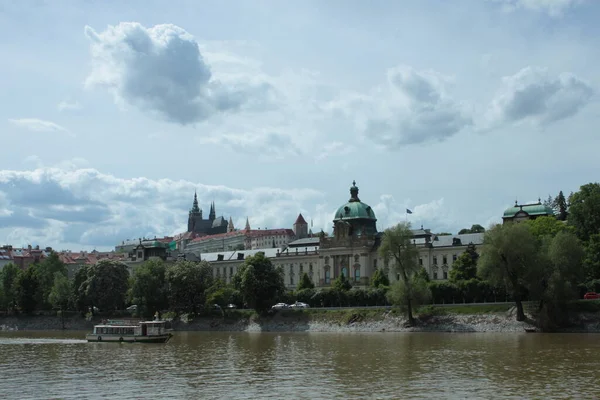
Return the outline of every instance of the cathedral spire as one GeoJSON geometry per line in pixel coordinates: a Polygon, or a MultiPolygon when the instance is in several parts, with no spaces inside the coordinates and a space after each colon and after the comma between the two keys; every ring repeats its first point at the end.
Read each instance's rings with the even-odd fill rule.
{"type": "Polygon", "coordinates": [[[245,229],[246,231],[250,231],[251,230],[248,217],[247,217],[245,229]]]}
{"type": "Polygon", "coordinates": [[[235,230],[234,226],[231,215],[229,220],[228,227],[228,232],[233,232],[235,230]]]}
{"type": "Polygon", "coordinates": [[[214,201],[211,204],[211,206],[209,214],[209,220],[215,220],[216,218],[216,213],[214,201]]]}
{"type": "Polygon", "coordinates": [[[197,198],[197,193],[195,190],[193,204],[191,211],[190,209],[191,214],[192,213],[199,213],[200,211],[197,198]]]}

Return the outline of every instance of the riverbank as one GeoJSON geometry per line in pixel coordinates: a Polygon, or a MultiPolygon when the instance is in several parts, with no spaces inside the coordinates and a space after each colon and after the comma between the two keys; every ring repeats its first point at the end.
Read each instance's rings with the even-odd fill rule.
{"type": "MultiPolygon", "coordinates": [[[[409,327],[403,313],[396,309],[366,309],[320,310],[316,309],[280,311],[268,316],[259,316],[250,311],[244,310],[191,318],[185,315],[180,318],[171,319],[172,328],[176,331],[298,332],[520,332],[536,328],[531,317],[522,322],[516,321],[514,307],[493,305],[485,307],[424,308],[416,315],[417,323],[409,327]]],[[[63,321],[58,316],[11,316],[0,318],[0,330],[22,331],[35,330],[51,331],[64,329],[90,331],[96,323],[100,323],[101,318],[88,319],[78,316],[65,317],[63,321]]],[[[574,317],[570,327],[559,330],[563,332],[600,332],[600,312],[581,312],[574,317]]]]}

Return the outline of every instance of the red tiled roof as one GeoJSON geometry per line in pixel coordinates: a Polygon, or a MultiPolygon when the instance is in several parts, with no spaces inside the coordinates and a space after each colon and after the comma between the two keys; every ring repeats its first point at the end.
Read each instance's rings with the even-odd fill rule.
{"type": "Polygon", "coordinates": [[[304,218],[301,213],[300,213],[297,218],[294,224],[302,224],[307,225],[307,223],[305,219],[304,218]]]}
{"type": "Polygon", "coordinates": [[[234,232],[229,232],[220,234],[210,235],[206,235],[200,236],[192,240],[192,242],[200,242],[205,240],[216,239],[223,239],[229,237],[233,237],[238,236],[245,235],[245,231],[232,231],[234,232]]]}
{"type": "Polygon", "coordinates": [[[292,229],[267,229],[263,230],[251,230],[248,235],[252,238],[267,236],[274,236],[281,235],[294,236],[294,233],[292,229]]]}

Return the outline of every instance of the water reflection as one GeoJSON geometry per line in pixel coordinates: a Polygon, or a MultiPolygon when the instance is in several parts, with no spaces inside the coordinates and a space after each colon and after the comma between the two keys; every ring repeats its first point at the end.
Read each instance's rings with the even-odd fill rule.
{"type": "Polygon", "coordinates": [[[0,332],[0,398],[97,398],[108,397],[143,398],[147,397],[204,399],[291,398],[298,399],[367,398],[504,398],[587,397],[596,384],[600,363],[597,356],[600,345],[599,335],[399,333],[222,333],[179,332],[167,345],[103,343],[87,343],[80,340],[82,332],[46,333],[0,332]]]}

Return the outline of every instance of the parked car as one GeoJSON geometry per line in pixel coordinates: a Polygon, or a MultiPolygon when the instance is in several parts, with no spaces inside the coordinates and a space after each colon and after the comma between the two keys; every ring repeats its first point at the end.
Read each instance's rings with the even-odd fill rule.
{"type": "Polygon", "coordinates": [[[138,306],[136,305],[132,305],[126,308],[126,310],[130,312],[138,311],[137,310],[138,306]]]}
{"type": "Polygon", "coordinates": [[[285,303],[278,303],[272,306],[273,311],[274,310],[288,309],[289,307],[289,305],[285,303]]]}
{"type": "Polygon", "coordinates": [[[589,292],[584,295],[584,299],[600,299],[600,294],[599,294],[595,292],[589,292]]]}
{"type": "Polygon", "coordinates": [[[296,302],[293,304],[289,306],[292,308],[307,308],[311,307],[306,303],[300,302],[296,302]]]}

